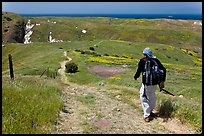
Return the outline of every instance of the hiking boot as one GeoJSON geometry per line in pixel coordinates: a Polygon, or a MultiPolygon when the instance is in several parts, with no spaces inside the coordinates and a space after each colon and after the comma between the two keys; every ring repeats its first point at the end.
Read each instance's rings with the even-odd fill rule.
{"type": "Polygon", "coordinates": [[[150,118],[149,117],[145,117],[144,120],[146,122],[150,122],[150,118]]]}
{"type": "Polygon", "coordinates": [[[154,118],[158,117],[158,115],[152,112],[151,111],[150,116],[154,118]]]}

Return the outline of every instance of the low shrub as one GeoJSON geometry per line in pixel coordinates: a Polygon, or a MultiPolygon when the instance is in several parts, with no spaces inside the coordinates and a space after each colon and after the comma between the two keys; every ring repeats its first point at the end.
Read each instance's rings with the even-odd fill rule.
{"type": "Polygon", "coordinates": [[[89,49],[93,51],[95,50],[94,47],[90,47],[89,49]]]}
{"type": "Polygon", "coordinates": [[[9,21],[13,20],[10,18],[5,16],[4,18],[8,21],[9,21]]]}
{"type": "Polygon", "coordinates": [[[66,72],[69,73],[73,73],[77,72],[78,68],[78,66],[74,63],[68,63],[64,66],[66,67],[66,72]]]}

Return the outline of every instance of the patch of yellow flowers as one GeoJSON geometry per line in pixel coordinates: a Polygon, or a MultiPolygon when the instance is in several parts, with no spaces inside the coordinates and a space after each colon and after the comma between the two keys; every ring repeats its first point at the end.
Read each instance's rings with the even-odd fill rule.
{"type": "Polygon", "coordinates": [[[103,56],[101,57],[89,57],[87,61],[88,62],[96,62],[100,63],[115,64],[124,64],[133,62],[134,60],[130,58],[119,57],[111,56],[103,56]]]}
{"type": "Polygon", "coordinates": [[[130,20],[129,22],[138,23],[145,23],[145,20],[141,19],[132,19],[134,20],[130,20]]]}
{"type": "Polygon", "coordinates": [[[193,71],[189,73],[192,75],[198,75],[198,76],[203,74],[200,72],[193,72],[193,71]]]}
{"type": "Polygon", "coordinates": [[[183,49],[180,50],[183,51],[183,52],[188,54],[192,54],[192,56],[197,57],[197,54],[194,52],[189,50],[183,49]]]}
{"type": "Polygon", "coordinates": [[[200,58],[198,58],[194,60],[194,63],[199,66],[202,66],[202,59],[200,58]]]}
{"type": "Polygon", "coordinates": [[[111,76],[113,77],[109,77],[109,79],[116,80],[121,80],[121,77],[117,76],[111,76]]]}
{"type": "Polygon", "coordinates": [[[115,42],[126,43],[128,41],[118,40],[109,40],[115,42]]]}

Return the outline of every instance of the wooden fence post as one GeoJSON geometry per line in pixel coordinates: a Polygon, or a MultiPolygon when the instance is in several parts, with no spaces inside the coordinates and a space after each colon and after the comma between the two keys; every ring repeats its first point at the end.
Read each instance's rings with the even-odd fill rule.
{"type": "Polygon", "coordinates": [[[11,79],[14,80],[14,75],[13,68],[12,57],[10,53],[8,56],[9,60],[9,64],[10,74],[11,79]]]}
{"type": "Polygon", "coordinates": [[[57,69],[55,69],[55,77],[57,77],[57,73],[58,73],[57,69]]]}
{"type": "Polygon", "coordinates": [[[49,77],[49,67],[47,67],[47,77],[49,77]]]}

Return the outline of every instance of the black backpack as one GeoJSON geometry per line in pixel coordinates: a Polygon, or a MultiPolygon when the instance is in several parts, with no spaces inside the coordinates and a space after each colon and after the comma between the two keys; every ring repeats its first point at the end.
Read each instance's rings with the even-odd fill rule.
{"type": "Polygon", "coordinates": [[[145,59],[145,66],[143,74],[143,84],[148,85],[156,85],[161,83],[164,76],[164,71],[160,69],[158,64],[157,63],[154,59],[148,57],[148,58],[145,59]]]}

